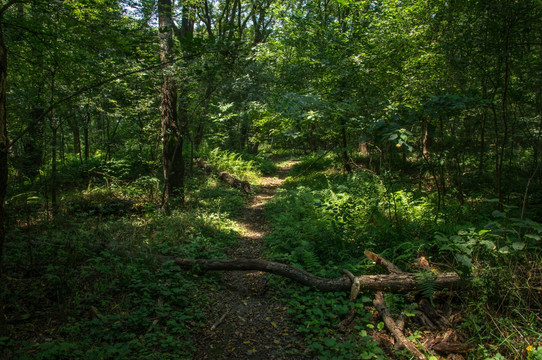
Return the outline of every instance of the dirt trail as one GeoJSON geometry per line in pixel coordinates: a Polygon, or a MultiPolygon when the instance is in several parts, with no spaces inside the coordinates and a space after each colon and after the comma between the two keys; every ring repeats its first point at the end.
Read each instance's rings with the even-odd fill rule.
{"type": "MultiPolygon", "coordinates": [[[[223,291],[213,294],[213,309],[198,341],[196,359],[303,359],[303,340],[296,337],[295,331],[287,322],[286,305],[274,296],[276,291],[268,286],[268,275],[261,272],[252,272],[230,271],[223,274],[225,287],[223,291]]],[[[265,203],[272,198],[276,190],[280,186],[294,162],[289,162],[278,169],[276,177],[266,177],[251,197],[248,205],[240,213],[236,219],[243,229],[243,236],[239,239],[238,246],[228,253],[228,258],[261,258],[264,236],[270,231],[264,215],[265,203]]]]}

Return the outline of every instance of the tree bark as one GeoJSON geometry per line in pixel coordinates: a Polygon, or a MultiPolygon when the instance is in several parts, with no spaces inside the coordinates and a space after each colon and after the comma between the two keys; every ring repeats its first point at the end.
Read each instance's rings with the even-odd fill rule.
{"type": "MultiPolygon", "coordinates": [[[[44,151],[43,142],[43,126],[36,125],[29,131],[27,136],[22,139],[23,157],[20,171],[33,181],[39,173],[39,170],[43,163],[43,155],[44,151]]],[[[34,119],[40,117],[43,110],[39,107],[34,107],[30,113],[30,123],[34,119]]]]}
{"type": "Polygon", "coordinates": [[[175,80],[173,67],[171,63],[173,58],[173,33],[172,4],[171,0],[159,0],[158,4],[159,26],[160,59],[163,64],[170,64],[164,67],[164,75],[161,90],[162,99],[161,102],[161,129],[162,157],[164,181],[164,193],[162,203],[162,207],[167,208],[174,197],[182,203],[184,194],[184,164],[182,151],[183,139],[177,124],[177,85],[175,80]]]}
{"type": "MultiPolygon", "coordinates": [[[[263,271],[286,277],[305,285],[313,287],[322,291],[330,292],[337,291],[349,291],[352,285],[352,281],[348,277],[324,278],[314,275],[304,270],[290,265],[257,259],[215,260],[206,260],[202,259],[194,260],[190,260],[178,258],[174,258],[175,264],[183,268],[189,268],[196,267],[202,270],[209,270],[214,271],[218,270],[233,271],[263,271]]],[[[416,278],[414,274],[402,273],[403,274],[381,275],[367,275],[355,277],[356,282],[360,284],[362,289],[378,291],[403,292],[418,291],[420,283],[416,278]]],[[[444,273],[438,275],[434,280],[437,288],[460,289],[464,287],[464,283],[456,273],[444,273]]]]}
{"type": "Polygon", "coordinates": [[[52,139],[51,148],[52,152],[51,165],[51,204],[52,208],[51,209],[54,217],[58,212],[57,188],[57,139],[58,127],[53,122],[53,116],[51,112],[50,125],[52,135],[52,139]]]}
{"type": "Polygon", "coordinates": [[[400,274],[404,272],[400,269],[394,264],[375,253],[368,250],[364,251],[365,256],[379,266],[386,270],[392,274],[400,274]]]}

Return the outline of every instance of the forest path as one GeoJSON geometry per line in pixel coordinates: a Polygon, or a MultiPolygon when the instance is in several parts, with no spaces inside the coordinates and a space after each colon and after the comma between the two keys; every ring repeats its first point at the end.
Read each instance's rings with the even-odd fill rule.
{"type": "MultiPolygon", "coordinates": [[[[211,304],[213,308],[197,342],[196,359],[303,359],[303,340],[296,337],[295,331],[287,321],[286,306],[275,295],[275,291],[268,287],[268,275],[262,272],[228,271],[223,274],[224,289],[211,295],[211,304]]],[[[295,161],[287,161],[278,168],[276,176],[264,178],[261,185],[256,188],[246,207],[237,215],[235,219],[243,230],[237,245],[227,253],[228,258],[261,258],[263,250],[263,237],[271,231],[264,215],[266,202],[272,198],[276,190],[283,182],[295,161]]]]}

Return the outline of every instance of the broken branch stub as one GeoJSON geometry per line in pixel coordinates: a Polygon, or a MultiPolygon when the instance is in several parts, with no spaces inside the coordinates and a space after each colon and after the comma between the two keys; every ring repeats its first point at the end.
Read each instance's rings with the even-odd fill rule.
{"type": "Polygon", "coordinates": [[[364,251],[365,256],[375,263],[377,265],[383,268],[392,274],[400,274],[404,272],[396,266],[396,265],[389,261],[383,258],[375,253],[368,250],[364,251]]]}

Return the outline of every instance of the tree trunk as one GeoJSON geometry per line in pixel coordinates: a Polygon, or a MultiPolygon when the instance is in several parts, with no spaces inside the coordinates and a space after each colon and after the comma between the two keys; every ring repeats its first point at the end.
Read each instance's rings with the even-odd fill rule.
{"type": "Polygon", "coordinates": [[[173,58],[173,33],[172,6],[171,0],[158,0],[159,28],[160,58],[162,63],[168,64],[164,67],[164,76],[161,89],[162,100],[161,101],[161,129],[162,157],[164,181],[164,191],[162,203],[162,207],[167,209],[169,203],[175,198],[182,204],[184,193],[184,164],[182,150],[183,140],[179,129],[177,125],[177,86],[171,62],[173,58]]]}
{"type": "Polygon", "coordinates": [[[43,111],[40,107],[34,107],[30,113],[30,118],[27,125],[30,129],[27,135],[21,138],[23,152],[23,156],[21,160],[21,167],[20,171],[32,181],[36,178],[42,165],[43,157],[43,146],[42,142],[43,134],[43,127],[41,123],[38,119],[42,117],[43,111]],[[36,122],[36,125],[32,126],[30,125],[36,122]]]}
{"type": "Polygon", "coordinates": [[[86,120],[84,128],[84,145],[85,149],[84,158],[86,162],[88,162],[90,155],[89,133],[89,128],[91,124],[91,117],[90,106],[91,105],[87,104],[86,109],[86,120]]]}
{"type": "Polygon", "coordinates": [[[498,208],[501,212],[504,207],[503,178],[503,168],[505,152],[508,141],[508,111],[507,106],[510,75],[509,42],[510,33],[513,26],[511,19],[506,25],[504,40],[504,47],[503,52],[505,55],[503,60],[504,62],[503,86],[502,91],[501,108],[501,112],[500,116],[502,121],[502,137],[499,145],[498,134],[496,137],[497,139],[496,144],[498,144],[496,151],[496,189],[498,200],[498,208]]]}
{"type": "MultiPolygon", "coordinates": [[[[481,127],[480,132],[481,130],[480,139],[479,161],[478,168],[478,173],[481,177],[484,171],[485,147],[486,149],[485,143],[486,129],[487,109],[484,109],[482,115],[480,127],[481,127]]],[[[485,89],[484,91],[483,98],[485,98],[485,89]]]]}
{"type": "MultiPolygon", "coordinates": [[[[189,140],[191,144],[191,148],[193,142],[190,136],[189,127],[191,116],[189,109],[190,100],[188,96],[189,92],[188,86],[188,82],[184,81],[179,84],[178,111],[178,126],[180,133],[179,135],[181,139],[180,143],[181,147],[180,149],[182,152],[182,146],[185,138],[189,140]]],[[[192,18],[191,9],[186,3],[182,10],[181,28],[179,35],[181,39],[181,43],[190,50],[192,36],[194,29],[194,21],[192,18]]],[[[183,156],[179,156],[180,161],[179,165],[183,167],[183,179],[185,171],[184,167],[185,165],[183,156]]]]}
{"type": "MultiPolygon", "coordinates": [[[[7,157],[9,144],[8,140],[6,108],[6,89],[7,67],[7,51],[3,37],[3,25],[0,13],[0,278],[2,275],[2,266],[3,250],[5,238],[5,232],[4,225],[5,221],[4,216],[4,202],[7,188],[8,172],[8,164],[7,157]]],[[[0,320],[0,324],[4,321],[0,320]]]]}
{"type": "Polygon", "coordinates": [[[199,116],[199,120],[196,127],[194,139],[194,146],[196,151],[200,151],[199,150],[204,138],[206,115],[208,111],[210,99],[214,89],[212,85],[215,77],[214,72],[212,72],[207,75],[206,86],[204,98],[202,101],[201,111],[201,115],[199,116]]]}
{"type": "Polygon", "coordinates": [[[50,126],[52,133],[52,149],[51,172],[51,200],[52,210],[53,216],[57,214],[58,207],[57,194],[57,137],[58,127],[53,124],[53,117],[51,112],[50,126]]]}
{"type": "Polygon", "coordinates": [[[347,141],[346,126],[346,122],[343,117],[342,119],[341,117],[341,129],[342,151],[342,157],[344,170],[347,174],[352,172],[351,166],[349,163],[349,161],[347,149],[347,141]]]}
{"type": "Polygon", "coordinates": [[[71,120],[70,122],[70,126],[73,134],[73,150],[74,154],[81,156],[81,150],[80,131],[78,119],[75,115],[71,120]]]}
{"type": "MultiPolygon", "coordinates": [[[[7,66],[7,50],[4,41],[1,14],[0,15],[0,284],[0,290],[4,292],[3,269],[3,251],[5,239],[5,234],[4,201],[7,189],[8,171],[8,164],[7,157],[9,145],[7,130],[6,103],[6,88],[7,66]]],[[[7,328],[5,321],[4,307],[0,305],[0,336],[4,336],[8,334],[7,328]]]]}
{"type": "Polygon", "coordinates": [[[65,152],[66,148],[65,137],[63,128],[63,124],[61,121],[59,125],[60,145],[60,155],[61,163],[64,164],[65,162],[65,152]]]}
{"type": "Polygon", "coordinates": [[[369,152],[368,147],[368,143],[365,141],[363,141],[359,143],[359,151],[362,156],[366,157],[370,155],[369,152]]]}
{"type": "MultiPolygon", "coordinates": [[[[53,216],[57,214],[58,209],[57,192],[57,138],[59,125],[54,123],[54,118],[52,110],[49,114],[49,125],[52,132],[52,151],[51,184],[51,198],[52,210],[53,216]]],[[[50,99],[50,103],[53,104],[54,103],[55,83],[55,79],[56,71],[54,68],[51,72],[51,80],[50,99]]]]}
{"type": "Polygon", "coordinates": [[[432,125],[426,122],[425,121],[422,127],[423,129],[423,135],[422,146],[423,148],[422,153],[423,157],[429,158],[431,156],[430,153],[430,148],[432,147],[433,143],[433,138],[432,134],[433,130],[432,125]]]}

